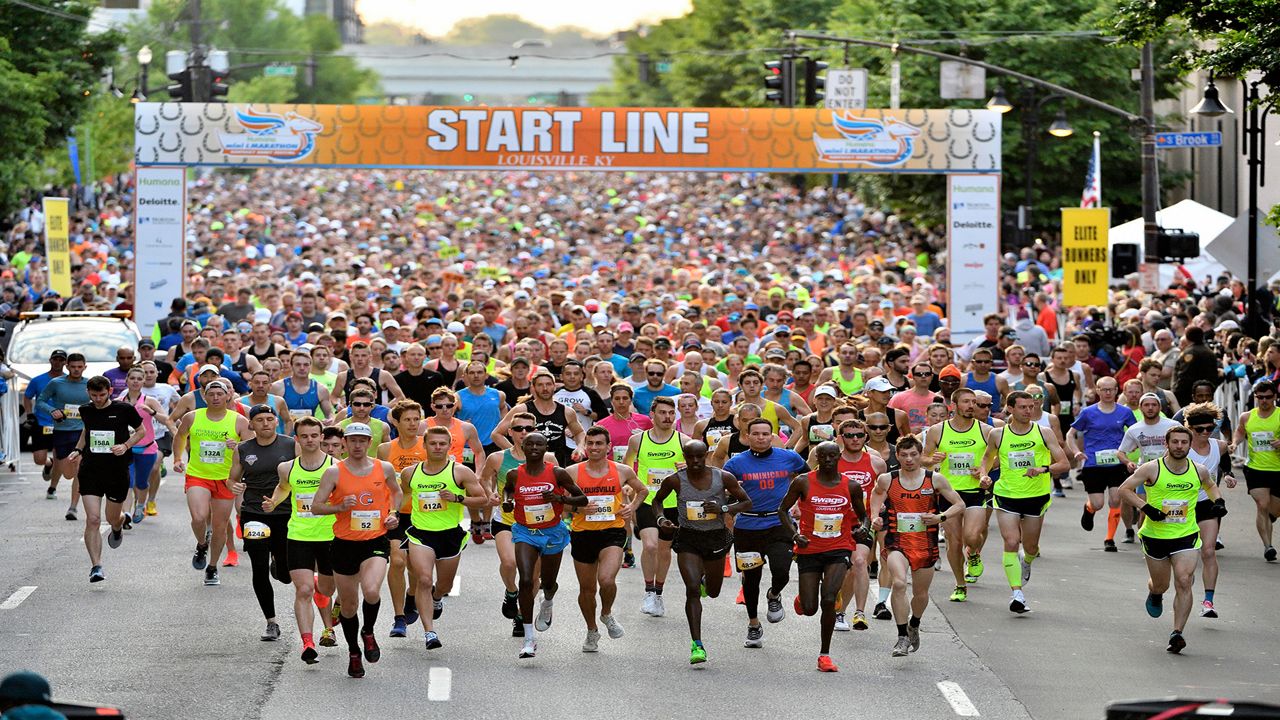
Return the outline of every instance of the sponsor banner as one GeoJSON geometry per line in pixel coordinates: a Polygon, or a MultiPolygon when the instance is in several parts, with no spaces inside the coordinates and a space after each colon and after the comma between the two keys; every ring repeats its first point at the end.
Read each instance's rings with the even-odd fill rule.
{"type": "Polygon", "coordinates": [[[154,324],[168,314],[170,304],[174,298],[184,296],[186,213],[186,171],[180,167],[136,168],[135,216],[135,320],[143,337],[151,336],[154,324]]]}
{"type": "Polygon", "coordinates": [[[1089,306],[1106,306],[1109,296],[1110,265],[1108,233],[1110,225],[1109,208],[1062,208],[1063,304],[1069,307],[1089,306]]]}
{"type": "Polygon", "coordinates": [[[72,294],[70,249],[69,244],[69,198],[45,197],[42,201],[42,211],[45,218],[44,228],[49,287],[60,295],[64,300],[70,298],[72,294]]]}
{"type": "Polygon", "coordinates": [[[953,343],[963,343],[984,333],[983,316],[998,312],[1000,225],[1000,178],[996,175],[967,176],[953,175],[948,177],[948,311],[953,343]]]}
{"type": "Polygon", "coordinates": [[[398,167],[489,170],[497,168],[614,170],[760,171],[902,173],[999,173],[1001,152],[1001,115],[993,111],[960,109],[855,110],[760,108],[675,109],[671,108],[537,108],[199,104],[193,103],[140,103],[135,106],[136,156],[138,166],[191,165],[398,167]]]}

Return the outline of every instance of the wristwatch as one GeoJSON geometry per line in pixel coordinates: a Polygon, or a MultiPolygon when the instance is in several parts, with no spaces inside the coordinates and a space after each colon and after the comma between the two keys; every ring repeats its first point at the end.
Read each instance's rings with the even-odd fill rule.
{"type": "Polygon", "coordinates": [[[729,513],[730,505],[725,504],[727,505],[721,505],[720,510],[721,514],[725,514],[729,513]]]}

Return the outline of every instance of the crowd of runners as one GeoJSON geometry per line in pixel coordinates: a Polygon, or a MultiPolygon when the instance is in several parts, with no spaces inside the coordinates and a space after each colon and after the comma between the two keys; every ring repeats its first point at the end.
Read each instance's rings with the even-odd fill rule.
{"type": "MultiPolygon", "coordinates": [[[[309,171],[205,176],[190,187],[193,273],[154,335],[117,351],[118,368],[89,379],[73,338],[25,390],[50,500],[70,492],[67,521],[83,520],[91,583],[107,579],[102,540],[113,549],[150,516],[184,510],[157,504],[160,481],[183,482],[192,535],[191,565],[211,587],[246,554],[268,641],[282,637],[273,584],[291,584],[302,662],[317,663],[319,648],[345,643],[353,678],[379,659],[381,600],[389,597],[393,639],[420,622],[427,651],[444,646],[446,601],[469,544],[495,543],[504,592],[499,609],[528,659],[552,624],[566,550],[572,562],[588,653],[639,614],[663,617],[673,563],[682,585],[692,664],[708,661],[701,612],[736,574],[747,621],[742,644],[762,648],[766,622],[819,615],[818,670],[833,672],[832,633],[867,630],[873,618],[896,624],[895,658],[918,651],[933,576],[951,573],[951,602],[965,602],[974,586],[1007,584],[1009,612],[1025,614],[1046,512],[1080,512],[1082,533],[1105,515],[1104,551],[1139,545],[1149,573],[1146,612],[1158,618],[1172,588],[1171,652],[1181,652],[1200,576],[1199,618],[1216,618],[1218,528],[1228,510],[1222,491],[1244,482],[1232,518],[1255,517],[1262,563],[1276,561],[1272,530],[1280,505],[1279,340],[1242,335],[1244,287],[1228,278],[1186,279],[1156,293],[1117,287],[1108,308],[1060,308],[1055,254],[1041,245],[1005,257],[1001,277],[1003,310],[985,318],[983,335],[953,343],[946,310],[945,244],[936,234],[864,205],[847,189],[798,191],[766,177],[625,174],[562,176],[309,171]],[[645,585],[641,608],[615,607],[619,582],[645,585]],[[1244,389],[1233,413],[1223,399],[1227,387],[1244,389]]],[[[72,230],[83,309],[129,309],[129,263],[127,187],[115,203],[81,214],[72,230]]],[[[5,269],[18,309],[62,309],[70,300],[50,296],[24,239],[34,216],[10,233],[10,254],[27,253],[25,267],[5,269]]],[[[451,612],[496,612],[474,602],[451,612]]]]}

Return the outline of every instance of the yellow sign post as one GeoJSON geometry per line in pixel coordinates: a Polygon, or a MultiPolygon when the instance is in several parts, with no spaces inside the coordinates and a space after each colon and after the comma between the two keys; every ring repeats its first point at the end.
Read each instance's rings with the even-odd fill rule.
{"type": "Polygon", "coordinates": [[[1109,208],[1062,208],[1063,304],[1071,307],[1107,304],[1109,297],[1110,264],[1108,235],[1110,218],[1109,208]]]}
{"type": "Polygon", "coordinates": [[[44,224],[49,287],[65,299],[72,295],[71,273],[71,263],[69,243],[69,200],[65,198],[45,197],[43,201],[44,224]]]}

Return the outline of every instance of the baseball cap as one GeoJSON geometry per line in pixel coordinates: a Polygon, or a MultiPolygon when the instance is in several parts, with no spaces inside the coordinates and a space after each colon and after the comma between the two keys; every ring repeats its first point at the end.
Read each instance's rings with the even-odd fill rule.
{"type": "Polygon", "coordinates": [[[429,347],[437,346],[441,344],[441,336],[437,335],[427,337],[424,344],[429,347]]]}
{"type": "MultiPolygon", "coordinates": [[[[823,396],[833,397],[834,398],[839,396],[835,388],[829,385],[822,385],[815,389],[814,393],[814,397],[823,396]]],[[[883,378],[875,378],[879,380],[883,378]]],[[[869,388],[870,383],[868,383],[869,388]]]]}
{"type": "Polygon", "coordinates": [[[432,317],[427,320],[425,324],[428,325],[443,325],[443,320],[437,317],[432,317]]]}
{"type": "Polygon", "coordinates": [[[362,423],[349,423],[344,430],[344,437],[362,436],[372,438],[372,431],[369,425],[362,423]]]}
{"type": "Polygon", "coordinates": [[[869,322],[867,327],[876,326],[883,330],[884,326],[883,321],[877,319],[869,322]]]}
{"type": "Polygon", "coordinates": [[[654,346],[656,347],[661,346],[670,347],[672,346],[671,339],[664,337],[660,337],[654,340],[654,346]]]}
{"type": "Polygon", "coordinates": [[[629,357],[628,363],[638,361],[643,362],[649,360],[646,356],[640,353],[635,353],[629,357]]]}
{"type": "Polygon", "coordinates": [[[385,329],[394,328],[399,329],[400,325],[397,321],[393,320],[389,320],[384,322],[382,326],[385,331],[385,329]]]}
{"type": "Polygon", "coordinates": [[[619,333],[626,332],[634,332],[634,326],[629,322],[623,321],[617,326],[617,330],[619,333]]]}
{"type": "Polygon", "coordinates": [[[245,322],[243,321],[236,324],[236,330],[242,334],[246,334],[252,332],[253,326],[251,323],[245,322]]]}
{"type": "Polygon", "coordinates": [[[6,676],[0,683],[0,698],[21,703],[48,703],[52,701],[50,684],[43,676],[31,671],[19,671],[6,676]]]}
{"type": "Polygon", "coordinates": [[[462,323],[457,321],[453,321],[447,325],[446,330],[450,333],[466,333],[466,328],[462,323]]]}
{"type": "Polygon", "coordinates": [[[790,327],[786,325],[778,325],[773,332],[774,335],[781,334],[785,334],[789,335],[791,331],[790,327]]]}
{"type": "Polygon", "coordinates": [[[56,349],[51,352],[50,356],[50,360],[59,359],[66,360],[68,356],[67,351],[60,349],[56,349]]]}
{"type": "Polygon", "coordinates": [[[200,367],[197,375],[201,375],[207,372],[211,372],[219,376],[221,372],[219,367],[211,364],[205,364],[200,367]]]}
{"type": "Polygon", "coordinates": [[[267,404],[256,404],[250,410],[248,416],[251,420],[256,417],[263,414],[272,414],[273,416],[277,413],[274,408],[267,404]]]}
{"type": "Polygon", "coordinates": [[[864,387],[867,391],[888,392],[893,390],[892,384],[883,376],[873,378],[866,383],[864,387]]]}
{"type": "Polygon", "coordinates": [[[514,294],[514,298],[520,300],[529,300],[530,296],[528,292],[522,289],[515,292],[514,294]]]}
{"type": "MultiPolygon", "coordinates": [[[[145,347],[154,349],[156,347],[155,343],[152,339],[148,338],[141,338],[138,343],[138,348],[141,349],[145,347]]],[[[57,350],[54,352],[63,352],[57,350]]]]}
{"type": "Polygon", "coordinates": [[[1216,326],[1215,331],[1230,331],[1239,329],[1239,325],[1235,321],[1227,319],[1221,322],[1216,326]]]}
{"type": "Polygon", "coordinates": [[[941,370],[939,374],[939,378],[946,378],[950,377],[958,379],[962,378],[962,374],[958,368],[953,364],[949,364],[941,370]]]}

